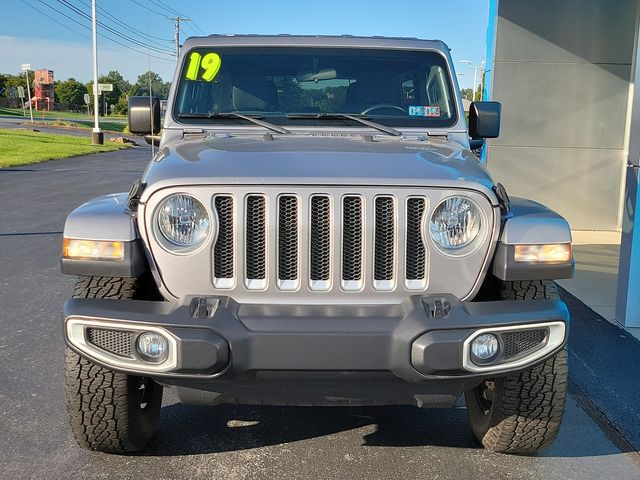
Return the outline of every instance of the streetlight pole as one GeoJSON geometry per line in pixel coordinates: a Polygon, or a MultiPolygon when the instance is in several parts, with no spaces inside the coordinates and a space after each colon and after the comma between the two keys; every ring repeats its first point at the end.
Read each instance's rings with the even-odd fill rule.
{"type": "Polygon", "coordinates": [[[94,127],[92,133],[92,144],[99,145],[104,144],[104,137],[103,133],[100,129],[98,112],[99,108],[98,89],[98,72],[97,49],[97,28],[96,5],[96,0],[92,0],[92,17],[93,39],[93,76],[94,114],[94,127]]]}
{"type": "MultiPolygon", "coordinates": [[[[31,99],[30,88],[30,84],[29,79],[28,72],[31,68],[31,64],[22,64],[22,68],[25,72],[27,87],[28,100],[29,104],[30,118],[31,123],[33,123],[33,115],[31,99]]],[[[23,106],[23,111],[24,109],[24,104],[23,106]]]]}
{"type": "Polygon", "coordinates": [[[475,101],[477,89],[477,77],[478,69],[481,69],[481,73],[484,67],[485,63],[485,61],[484,61],[479,65],[473,65],[471,61],[467,60],[462,60],[458,63],[463,63],[467,64],[472,68],[474,69],[473,91],[472,101],[475,101]]]}

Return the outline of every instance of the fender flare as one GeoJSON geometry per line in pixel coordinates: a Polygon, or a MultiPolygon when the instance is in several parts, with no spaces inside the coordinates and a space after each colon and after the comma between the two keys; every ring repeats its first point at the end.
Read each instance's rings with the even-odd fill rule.
{"type": "Polygon", "coordinates": [[[61,258],[61,269],[63,274],[80,275],[90,275],[120,277],[136,277],[148,270],[148,266],[143,247],[139,238],[135,219],[128,207],[128,193],[124,192],[95,198],[85,203],[70,213],[66,219],[63,234],[64,239],[75,239],[105,241],[116,241],[124,243],[124,257],[122,261],[61,258]]]}

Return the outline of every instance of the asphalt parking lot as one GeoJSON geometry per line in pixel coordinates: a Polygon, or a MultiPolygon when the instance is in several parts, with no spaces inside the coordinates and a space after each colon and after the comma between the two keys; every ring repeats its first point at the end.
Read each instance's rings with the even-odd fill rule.
{"type": "Polygon", "coordinates": [[[214,478],[237,479],[253,478],[386,479],[404,478],[457,479],[640,479],[640,455],[607,426],[607,421],[579,388],[572,387],[561,432],[553,447],[537,457],[513,456],[487,453],[476,442],[468,426],[464,405],[448,410],[421,410],[410,407],[376,408],[296,408],[223,406],[210,408],[181,406],[169,395],[165,396],[159,432],[149,451],[143,455],[113,456],[78,449],[67,426],[62,371],[63,344],[60,318],[63,301],[71,294],[74,280],[59,273],[59,255],[64,219],[71,210],[93,196],[127,190],[144,168],[151,152],[144,147],[0,171],[0,423],[0,477],[8,479],[29,478],[214,478]]]}

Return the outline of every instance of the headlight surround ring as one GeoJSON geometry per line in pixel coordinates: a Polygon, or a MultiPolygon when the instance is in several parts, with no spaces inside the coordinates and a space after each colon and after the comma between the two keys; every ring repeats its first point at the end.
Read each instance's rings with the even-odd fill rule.
{"type": "Polygon", "coordinates": [[[475,201],[465,196],[455,195],[441,199],[425,222],[424,234],[428,237],[438,250],[448,255],[461,256],[471,253],[481,243],[486,233],[486,226],[487,222],[484,213],[475,201]]]}
{"type": "Polygon", "coordinates": [[[189,253],[204,244],[210,236],[213,226],[213,217],[202,202],[195,197],[185,193],[177,193],[169,196],[162,200],[156,209],[154,217],[154,228],[158,240],[164,248],[173,253],[189,253]]]}

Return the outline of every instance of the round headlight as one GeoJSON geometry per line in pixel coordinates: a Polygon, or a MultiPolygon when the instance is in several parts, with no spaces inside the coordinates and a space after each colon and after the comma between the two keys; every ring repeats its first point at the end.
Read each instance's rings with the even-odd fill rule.
{"type": "Polygon", "coordinates": [[[455,250],[460,249],[472,243],[479,234],[481,227],[481,215],[478,209],[472,201],[462,197],[450,197],[441,202],[434,211],[429,222],[429,233],[434,242],[441,247],[448,250],[455,250]]]}
{"type": "Polygon", "coordinates": [[[191,247],[199,244],[204,241],[208,234],[210,227],[210,218],[204,206],[197,200],[189,195],[177,194],[169,197],[163,201],[158,210],[157,219],[159,229],[166,240],[175,245],[182,247],[191,247]]]}

